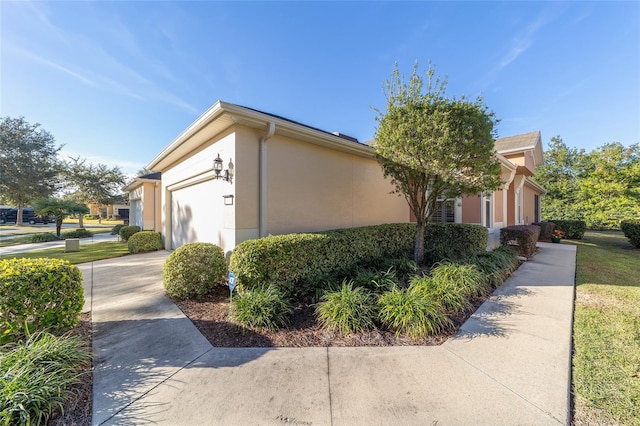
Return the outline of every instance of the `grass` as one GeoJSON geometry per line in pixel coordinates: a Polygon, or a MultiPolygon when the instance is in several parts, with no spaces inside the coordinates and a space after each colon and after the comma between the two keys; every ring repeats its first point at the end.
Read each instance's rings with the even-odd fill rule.
{"type": "Polygon", "coordinates": [[[65,253],[63,247],[48,249],[31,251],[27,252],[0,256],[0,259],[21,258],[38,258],[42,257],[68,260],[71,264],[76,264],[106,259],[123,256],[128,254],[128,247],[127,243],[121,242],[109,241],[90,244],[82,244],[82,240],[80,246],[80,251],[65,253]]]}
{"type": "MultiPolygon", "coordinates": [[[[0,247],[5,247],[29,243],[31,243],[31,238],[33,234],[46,233],[55,233],[55,227],[20,227],[20,231],[13,233],[9,231],[5,234],[3,230],[2,236],[15,236],[12,238],[8,238],[0,241],[0,247]]],[[[111,228],[97,227],[84,227],[86,229],[94,234],[111,232],[111,228]]],[[[71,231],[74,229],[66,228],[62,228],[61,233],[71,231]]]]}
{"type": "Polygon", "coordinates": [[[640,257],[640,250],[634,249],[621,232],[587,232],[583,240],[572,242],[577,245],[576,298],[574,325],[573,387],[574,395],[574,424],[579,425],[617,424],[628,425],[640,425],[640,338],[640,257]]]}
{"type": "Polygon", "coordinates": [[[321,325],[328,329],[336,330],[346,336],[355,333],[368,330],[375,327],[374,319],[377,313],[375,309],[376,299],[365,287],[353,287],[353,281],[343,281],[340,291],[329,292],[324,295],[321,302],[316,307],[316,314],[321,325]]]}

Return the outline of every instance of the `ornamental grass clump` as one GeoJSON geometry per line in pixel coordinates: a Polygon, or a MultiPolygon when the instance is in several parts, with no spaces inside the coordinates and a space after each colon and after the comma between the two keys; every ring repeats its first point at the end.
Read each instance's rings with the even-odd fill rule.
{"type": "Polygon", "coordinates": [[[442,286],[458,289],[465,297],[470,298],[489,293],[491,289],[484,274],[480,271],[476,265],[470,264],[444,263],[436,266],[430,273],[432,280],[442,286]]]}
{"type": "Polygon", "coordinates": [[[340,290],[326,293],[322,298],[322,300],[316,307],[316,314],[321,325],[325,328],[337,331],[346,336],[350,334],[368,330],[375,327],[376,309],[376,301],[374,295],[368,291],[365,287],[354,287],[353,281],[343,282],[340,290]]]}
{"type": "Polygon", "coordinates": [[[225,283],[227,274],[227,265],[224,253],[221,247],[210,243],[189,243],[181,246],[169,255],[163,266],[163,284],[168,295],[179,299],[198,298],[210,293],[214,287],[225,283]]]}
{"type": "Polygon", "coordinates": [[[84,293],[82,285],[82,276],[77,266],[71,264],[65,260],[45,258],[15,258],[0,260],[0,342],[19,338],[28,333],[45,329],[56,332],[69,330],[76,325],[84,303],[84,293]]]}
{"type": "Polygon", "coordinates": [[[451,327],[453,323],[445,314],[441,305],[421,292],[408,289],[401,289],[397,288],[383,294],[379,299],[379,318],[384,325],[395,331],[396,335],[405,334],[414,339],[418,339],[437,334],[451,327]]]}
{"type": "Polygon", "coordinates": [[[59,237],[53,233],[48,232],[44,232],[44,233],[33,234],[30,238],[30,242],[33,243],[37,243],[55,241],[59,240],[59,237]]]}
{"type": "Polygon", "coordinates": [[[439,304],[447,315],[456,315],[464,312],[468,310],[472,307],[471,300],[468,296],[467,291],[447,280],[437,280],[427,276],[415,276],[410,283],[409,291],[416,292],[434,301],[439,304]]]}
{"type": "Polygon", "coordinates": [[[0,345],[0,425],[34,425],[45,424],[56,408],[62,408],[65,400],[69,395],[69,386],[79,383],[82,378],[79,373],[80,367],[90,359],[91,355],[89,349],[84,347],[80,338],[65,336],[57,337],[49,333],[41,332],[29,336],[25,341],[0,345]]]}
{"type": "Polygon", "coordinates": [[[292,309],[285,295],[279,288],[274,285],[267,286],[259,286],[249,290],[243,290],[238,295],[233,297],[231,302],[230,315],[234,321],[243,326],[252,329],[265,329],[275,330],[288,324],[290,314],[292,309]]]}

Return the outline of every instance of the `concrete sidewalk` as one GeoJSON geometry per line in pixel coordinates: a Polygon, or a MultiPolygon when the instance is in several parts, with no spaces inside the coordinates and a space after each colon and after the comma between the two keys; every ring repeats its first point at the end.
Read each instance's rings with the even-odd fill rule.
{"type": "Polygon", "coordinates": [[[93,319],[94,381],[93,424],[238,425],[428,425],[555,425],[568,423],[573,299],[574,295],[575,246],[542,243],[534,260],[527,262],[467,321],[456,336],[439,347],[275,348],[213,348],[163,293],[161,271],[167,252],[129,256],[82,266],[93,319]]]}

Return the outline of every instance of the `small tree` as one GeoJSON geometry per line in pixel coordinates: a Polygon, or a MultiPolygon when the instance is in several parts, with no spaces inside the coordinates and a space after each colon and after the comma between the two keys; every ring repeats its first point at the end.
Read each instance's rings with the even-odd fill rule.
{"type": "Polygon", "coordinates": [[[494,127],[497,121],[484,104],[482,98],[471,101],[465,98],[455,99],[445,97],[446,79],[442,83],[431,66],[427,72],[427,91],[422,94],[423,80],[418,74],[416,62],[409,82],[405,83],[396,63],[391,79],[386,81],[387,110],[383,113],[376,109],[378,125],[375,136],[375,149],[377,158],[383,169],[385,177],[390,177],[395,188],[394,192],[404,196],[417,220],[417,229],[414,256],[416,263],[422,263],[424,256],[424,235],[425,227],[438,207],[439,200],[474,194],[484,191],[496,189],[500,184],[500,166],[494,154],[494,127]]]}
{"type": "Polygon", "coordinates": [[[18,118],[2,117],[0,121],[0,190],[3,200],[13,203],[17,206],[17,225],[23,224],[23,208],[34,199],[50,196],[56,189],[56,179],[59,169],[59,164],[57,155],[62,146],[56,146],[54,137],[37,124],[30,124],[22,117],[18,118]]]}
{"type": "Polygon", "coordinates": [[[85,206],[69,200],[64,200],[52,198],[48,199],[42,199],[34,202],[34,209],[38,214],[50,216],[54,216],[56,221],[56,233],[58,237],[60,237],[62,224],[63,220],[73,214],[79,213],[80,214],[84,214],[88,213],[88,208],[85,206]]]}

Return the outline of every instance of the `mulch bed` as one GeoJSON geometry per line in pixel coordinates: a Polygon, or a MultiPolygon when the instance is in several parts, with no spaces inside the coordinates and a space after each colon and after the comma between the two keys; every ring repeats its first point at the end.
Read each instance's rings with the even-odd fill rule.
{"type": "Polygon", "coordinates": [[[321,328],[315,317],[315,306],[301,305],[295,307],[288,328],[276,330],[250,330],[232,322],[229,318],[229,290],[225,287],[217,287],[210,295],[198,300],[173,300],[177,305],[214,347],[299,347],[358,346],[391,346],[440,345],[455,333],[464,322],[481,304],[486,298],[475,299],[473,308],[463,315],[453,318],[454,327],[445,334],[414,340],[404,336],[396,336],[394,332],[387,330],[373,330],[344,337],[338,333],[321,328]]]}

